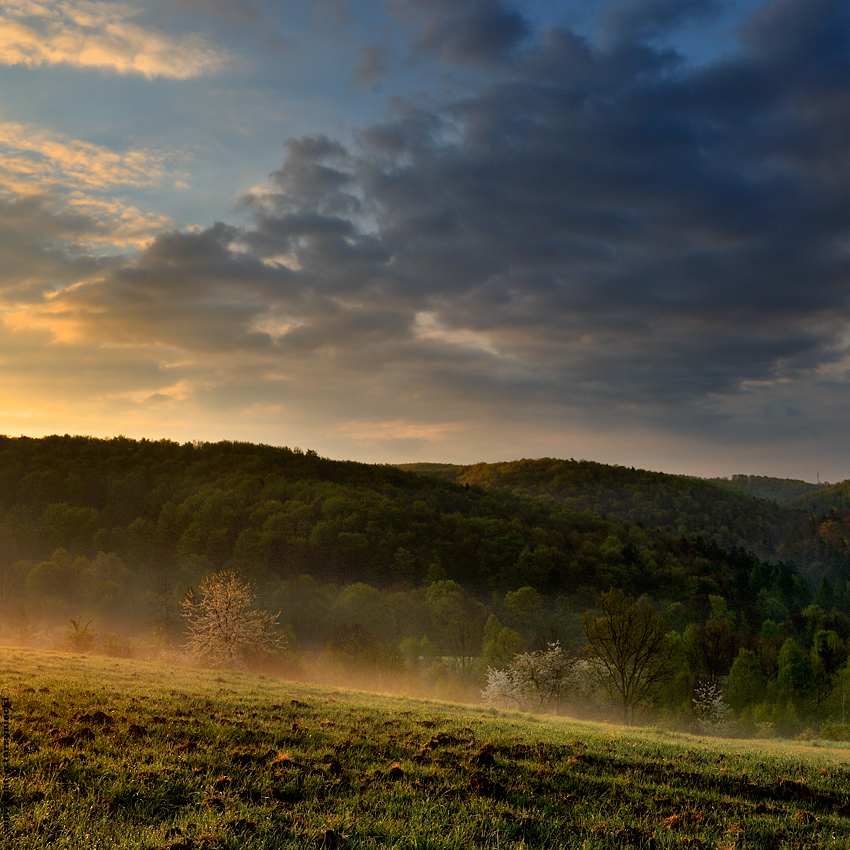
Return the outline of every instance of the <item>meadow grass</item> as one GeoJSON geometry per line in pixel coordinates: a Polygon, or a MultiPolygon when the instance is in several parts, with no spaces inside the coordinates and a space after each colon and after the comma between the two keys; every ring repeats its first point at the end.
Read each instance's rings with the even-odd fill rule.
{"type": "Polygon", "coordinates": [[[554,848],[790,848],[850,847],[850,750],[833,743],[723,741],[652,729],[631,729],[466,706],[297,684],[244,673],[201,671],[150,663],[0,648],[0,692],[12,700],[8,811],[10,827],[5,846],[19,848],[144,848],[148,850],[291,848],[554,848]]]}

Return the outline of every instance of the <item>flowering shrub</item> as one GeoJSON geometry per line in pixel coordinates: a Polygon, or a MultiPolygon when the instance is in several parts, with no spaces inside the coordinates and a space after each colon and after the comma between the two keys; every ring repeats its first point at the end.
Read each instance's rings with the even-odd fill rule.
{"type": "Polygon", "coordinates": [[[490,707],[511,708],[527,711],[559,713],[568,694],[575,688],[578,673],[576,661],[564,651],[558,641],[549,644],[546,649],[518,655],[506,670],[487,668],[487,686],[482,692],[482,702],[490,707]]]}
{"type": "Polygon", "coordinates": [[[733,734],[735,727],[730,708],[725,701],[721,688],[716,683],[703,683],[696,688],[693,704],[701,732],[705,734],[716,736],[727,736],[733,734]]]}

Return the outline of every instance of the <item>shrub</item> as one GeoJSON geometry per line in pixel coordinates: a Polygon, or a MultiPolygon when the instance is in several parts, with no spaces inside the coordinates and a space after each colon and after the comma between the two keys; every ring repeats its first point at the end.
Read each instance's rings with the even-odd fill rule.
{"type": "Polygon", "coordinates": [[[78,652],[88,652],[93,649],[96,639],[96,631],[91,627],[92,619],[82,625],[82,617],[77,620],[71,619],[69,625],[66,637],[66,641],[72,650],[78,652]]]}
{"type": "Polygon", "coordinates": [[[850,741],[850,724],[844,723],[826,723],[821,727],[820,737],[827,740],[838,741],[850,741]]]}

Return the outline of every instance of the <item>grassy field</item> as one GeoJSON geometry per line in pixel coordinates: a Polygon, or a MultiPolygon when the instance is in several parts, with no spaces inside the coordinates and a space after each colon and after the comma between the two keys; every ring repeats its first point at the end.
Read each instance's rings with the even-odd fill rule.
{"type": "Polygon", "coordinates": [[[12,700],[8,814],[10,830],[5,846],[17,848],[147,848],[209,850],[216,848],[560,848],[796,848],[850,847],[850,751],[833,744],[722,741],[654,730],[632,730],[447,704],[304,686],[247,674],[194,671],[154,664],[0,648],[0,692],[12,700]]]}

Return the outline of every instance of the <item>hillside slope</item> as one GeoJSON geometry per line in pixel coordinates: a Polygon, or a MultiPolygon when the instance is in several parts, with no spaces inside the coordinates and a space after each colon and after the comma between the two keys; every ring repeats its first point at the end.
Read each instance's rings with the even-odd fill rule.
{"type": "Polygon", "coordinates": [[[802,509],[784,506],[742,493],[737,493],[706,480],[592,462],[543,458],[464,466],[425,464],[407,464],[400,468],[461,483],[553,500],[571,509],[611,515],[674,535],[699,536],[724,547],[744,547],[762,557],[771,557],[795,529],[804,525],[807,515],[802,509]]]}
{"type": "Polygon", "coordinates": [[[809,493],[798,496],[790,505],[816,514],[825,514],[832,508],[844,510],[850,507],[850,480],[819,488],[817,492],[809,493]]]}
{"type": "MultiPolygon", "coordinates": [[[[22,607],[75,617],[88,609],[102,616],[111,611],[144,612],[157,605],[164,617],[188,587],[213,570],[234,567],[270,587],[305,577],[339,586],[363,581],[375,587],[415,588],[449,579],[482,599],[529,585],[551,597],[580,593],[587,599],[612,587],[667,600],[693,603],[702,611],[710,594],[721,594],[736,610],[754,612],[755,596],[762,590],[788,611],[810,597],[804,578],[789,564],[762,564],[741,549],[727,549],[714,542],[681,537],[690,530],[675,519],[682,501],[676,478],[649,506],[666,505],[667,521],[640,525],[619,516],[610,506],[631,503],[611,484],[598,500],[557,500],[441,480],[390,467],[331,461],[300,451],[239,443],[191,444],[52,436],[41,440],[0,438],[0,569],[5,577],[3,604],[9,616],[22,607]]],[[[693,528],[704,503],[691,499],[693,528]]]]}
{"type": "Polygon", "coordinates": [[[828,485],[812,483],[796,479],[787,479],[765,476],[739,474],[726,478],[711,478],[706,480],[724,489],[730,490],[763,499],[774,501],[781,504],[796,503],[800,498],[819,493],[828,485]]]}
{"type": "Polygon", "coordinates": [[[2,671],[12,700],[9,844],[21,850],[44,848],[121,847],[130,850],[353,848],[547,848],[734,847],[827,848],[850,842],[847,748],[720,740],[649,729],[629,729],[430,701],[386,697],[285,682],[259,676],[5,649],[2,671]]]}

